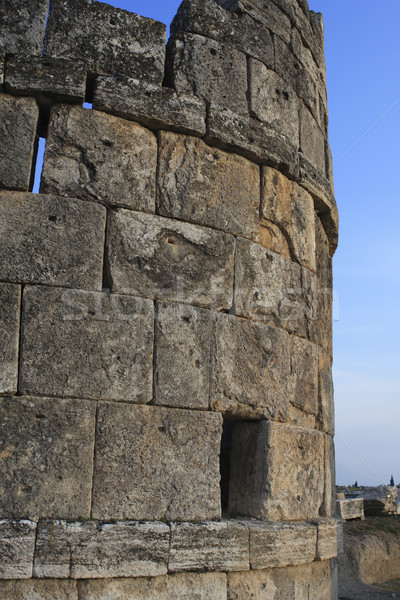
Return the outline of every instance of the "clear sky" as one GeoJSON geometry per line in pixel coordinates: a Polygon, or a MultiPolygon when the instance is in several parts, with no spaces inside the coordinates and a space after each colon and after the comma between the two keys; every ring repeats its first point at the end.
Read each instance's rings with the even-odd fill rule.
{"type": "MultiPolygon", "coordinates": [[[[399,0],[310,0],[310,9],[324,13],[330,121],[330,139],[335,166],[335,189],[340,215],[340,244],[334,262],[334,283],[336,299],[334,333],[334,369],[336,408],[337,479],[339,484],[349,484],[357,480],[359,484],[372,485],[388,482],[392,473],[396,483],[400,483],[400,351],[399,347],[400,329],[399,319],[400,297],[400,192],[398,179],[400,168],[400,69],[399,0]]],[[[169,24],[180,4],[179,0],[109,0],[108,3],[169,24]]]]}

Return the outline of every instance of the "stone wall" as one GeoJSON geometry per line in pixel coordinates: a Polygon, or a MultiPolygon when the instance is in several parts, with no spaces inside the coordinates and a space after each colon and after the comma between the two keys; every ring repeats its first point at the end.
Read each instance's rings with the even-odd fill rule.
{"type": "Polygon", "coordinates": [[[333,194],[321,16],[309,11],[306,0],[184,0],[173,22],[167,46],[164,24],[90,0],[8,0],[0,8],[0,107],[2,140],[0,154],[0,302],[2,335],[0,385],[0,600],[163,600],[334,599],[338,523],[334,517],[334,480],[331,300],[332,294],[331,258],[337,243],[337,211],[333,194]],[[39,136],[47,139],[39,195],[32,191],[39,136]]]}

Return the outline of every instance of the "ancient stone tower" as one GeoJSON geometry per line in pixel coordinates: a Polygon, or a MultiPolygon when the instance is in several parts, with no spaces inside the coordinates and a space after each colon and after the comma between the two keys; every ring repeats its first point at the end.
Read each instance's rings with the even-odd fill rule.
{"type": "Polygon", "coordinates": [[[331,258],[337,242],[337,214],[332,188],[332,169],[327,137],[327,109],[321,16],[309,11],[306,0],[184,0],[173,22],[167,48],[165,25],[91,0],[13,0],[12,0],[1,2],[0,75],[0,285],[1,313],[0,432],[0,600],[334,600],[337,523],[333,516],[333,419],[331,369],[331,258]],[[39,136],[47,140],[39,195],[31,192],[39,136]]]}

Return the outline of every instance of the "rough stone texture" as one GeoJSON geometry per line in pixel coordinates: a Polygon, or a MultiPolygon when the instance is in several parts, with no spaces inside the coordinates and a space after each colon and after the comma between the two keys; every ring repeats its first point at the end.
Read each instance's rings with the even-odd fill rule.
{"type": "Polygon", "coordinates": [[[260,245],[268,249],[289,259],[291,258],[291,254],[288,241],[282,230],[274,223],[266,219],[260,220],[259,239],[258,241],[260,245]]]}
{"type": "Polygon", "coordinates": [[[264,166],[262,172],[261,203],[261,217],[275,223],[281,230],[286,239],[294,259],[304,266],[312,270],[316,269],[315,217],[313,199],[303,188],[288,179],[275,169],[264,166]]]}
{"type": "Polygon", "coordinates": [[[231,522],[210,522],[199,524],[188,524],[188,523],[172,525],[171,530],[172,535],[169,565],[169,571],[194,571],[198,570],[227,571],[239,571],[249,569],[249,533],[247,524],[231,522]]]}
{"type": "Polygon", "coordinates": [[[145,407],[109,404],[103,403],[99,407],[96,441],[96,450],[93,495],[93,516],[100,519],[123,519],[156,520],[163,518],[170,520],[182,519],[191,520],[216,519],[220,518],[219,453],[222,417],[216,414],[154,407],[145,407]]]}
{"type": "Polygon", "coordinates": [[[325,443],[325,462],[324,467],[325,485],[324,502],[321,508],[321,516],[332,517],[336,515],[336,488],[335,483],[336,483],[335,460],[335,447],[333,438],[329,435],[324,435],[325,443]]]}
{"type": "Polygon", "coordinates": [[[76,582],[72,581],[54,580],[33,580],[26,581],[12,581],[6,582],[0,581],[0,600],[78,600],[78,595],[76,582]]]}
{"type": "Polygon", "coordinates": [[[12,0],[12,2],[2,2],[0,6],[0,54],[14,54],[20,52],[22,48],[25,54],[40,55],[42,48],[43,39],[48,9],[48,0],[18,0],[12,0]]]}
{"type": "Polygon", "coordinates": [[[226,583],[226,574],[179,574],[153,578],[121,579],[92,581],[79,583],[80,599],[85,600],[184,600],[227,600],[226,583]]]}
{"type": "Polygon", "coordinates": [[[179,94],[172,89],[155,85],[142,83],[134,79],[125,79],[121,81],[114,78],[100,77],[97,80],[93,103],[95,109],[111,113],[129,120],[135,120],[151,128],[160,129],[170,129],[194,135],[204,135],[206,128],[205,122],[206,114],[205,102],[191,95],[179,94]]]}
{"type": "Polygon", "coordinates": [[[8,92],[17,95],[33,95],[50,97],[59,102],[84,102],[86,87],[86,70],[83,64],[66,59],[56,59],[37,57],[11,56],[6,59],[5,74],[6,88],[8,92]]]}
{"type": "Polygon", "coordinates": [[[1,438],[0,465],[1,473],[0,482],[0,515],[5,518],[27,518],[35,519],[42,517],[66,518],[89,517],[94,437],[95,406],[80,400],[59,400],[23,396],[16,398],[2,398],[0,405],[1,438]]]}
{"type": "MultiPolygon", "coordinates": [[[[20,521],[0,520],[0,553],[1,557],[0,568],[0,579],[26,579],[32,577],[32,570],[36,531],[36,523],[26,520],[20,521]]],[[[2,596],[1,580],[0,582],[0,599],[11,600],[10,596],[2,596]]],[[[18,596],[15,600],[20,600],[18,596]]]]}
{"type": "Polygon", "coordinates": [[[150,212],[154,212],[157,162],[157,140],[153,133],[137,124],[113,116],[79,107],[55,106],[51,113],[42,174],[41,192],[57,194],[96,201],[112,207],[118,206],[150,212]]]}
{"type": "Polygon", "coordinates": [[[260,179],[259,167],[240,156],[230,154],[206,145],[203,141],[197,138],[180,136],[169,132],[160,132],[158,194],[158,212],[162,215],[211,227],[245,237],[256,239],[259,227],[260,179]]]}
{"type": "Polygon", "coordinates": [[[259,61],[251,59],[249,63],[250,91],[250,106],[251,114],[281,135],[285,136],[293,145],[298,146],[299,140],[299,126],[298,109],[299,101],[294,91],[273,71],[269,69],[259,61]]]}
{"type": "Polygon", "coordinates": [[[85,578],[130,577],[153,577],[167,573],[167,568],[170,539],[170,527],[161,523],[144,523],[130,522],[103,524],[92,521],[69,523],[62,521],[43,521],[39,526],[35,555],[34,576],[48,578],[67,577],[79,579],[85,578]]]}
{"type": "Polygon", "coordinates": [[[0,278],[16,282],[41,284],[88,289],[102,289],[102,270],[104,243],[105,217],[106,212],[104,208],[93,203],[89,203],[51,196],[6,192],[0,192],[0,201],[0,278]]]}
{"type": "Polygon", "coordinates": [[[167,48],[167,82],[179,92],[193,94],[221,107],[230,109],[243,114],[247,114],[248,107],[246,95],[247,89],[247,69],[246,56],[230,46],[222,44],[214,40],[189,33],[183,33],[171,36],[167,48]]]}
{"type": "Polygon", "coordinates": [[[289,341],[287,333],[276,328],[238,318],[233,315],[217,315],[212,356],[212,376],[211,405],[213,409],[236,417],[249,418],[267,417],[271,419],[284,420],[288,415],[290,375],[289,341]]]}
{"type": "Polygon", "coordinates": [[[210,311],[193,307],[183,304],[175,304],[159,303],[157,307],[155,329],[155,404],[174,407],[208,409],[210,396],[210,372],[212,323],[213,317],[210,311]]]}
{"type": "Polygon", "coordinates": [[[338,555],[339,545],[339,541],[342,535],[341,529],[343,528],[342,522],[337,519],[327,519],[320,519],[315,523],[318,529],[317,544],[317,558],[322,561],[334,558],[338,555]]]}
{"type": "Polygon", "coordinates": [[[355,519],[364,518],[364,503],[363,499],[350,499],[346,500],[336,500],[336,511],[337,515],[345,521],[348,520],[355,519]]]}
{"type": "Polygon", "coordinates": [[[307,414],[318,415],[319,365],[319,349],[316,345],[296,336],[290,336],[291,377],[291,381],[293,389],[293,396],[291,400],[292,404],[307,414]]]}
{"type": "Polygon", "coordinates": [[[335,432],[335,427],[334,420],[335,416],[334,409],[334,393],[331,361],[329,355],[320,348],[319,355],[319,410],[318,419],[321,430],[333,436],[335,432]]]}
{"type": "Polygon", "coordinates": [[[73,290],[65,290],[42,287],[28,287],[24,293],[20,385],[23,392],[44,395],[116,400],[140,403],[150,402],[152,398],[153,322],[153,303],[146,299],[73,290]]]}
{"type": "Polygon", "coordinates": [[[238,315],[276,325],[298,335],[307,337],[310,322],[313,317],[314,306],[312,293],[315,286],[314,277],[310,271],[283,257],[245,239],[237,238],[235,293],[235,310],[238,315]]]}
{"type": "Polygon", "coordinates": [[[66,0],[60,3],[56,0],[51,0],[44,47],[44,56],[73,58],[84,61],[89,71],[98,74],[124,75],[142,78],[147,82],[161,83],[164,73],[166,30],[165,25],[156,21],[142,17],[133,13],[112,7],[106,4],[89,0],[66,0]]]}
{"type": "Polygon", "coordinates": [[[154,297],[165,300],[182,301],[219,310],[230,308],[232,303],[233,287],[234,238],[228,234],[160,217],[122,210],[110,215],[108,234],[108,268],[113,292],[154,297]]]}
{"type": "Polygon", "coordinates": [[[0,187],[21,190],[28,190],[30,183],[35,140],[39,112],[36,102],[33,98],[17,98],[6,95],[0,95],[0,130],[1,134],[0,159],[0,187]]]}
{"type": "Polygon", "coordinates": [[[9,394],[17,391],[18,369],[19,333],[20,311],[21,291],[20,286],[4,283],[0,283],[0,337],[1,341],[0,354],[0,394],[9,394]]]}
{"type": "Polygon", "coordinates": [[[303,523],[250,523],[250,565],[252,570],[306,564],[311,562],[315,559],[317,539],[317,529],[314,525],[303,523]]]}
{"type": "Polygon", "coordinates": [[[325,138],[323,133],[319,128],[317,123],[314,118],[306,107],[303,104],[300,109],[300,150],[323,175],[326,176],[325,138]]]}

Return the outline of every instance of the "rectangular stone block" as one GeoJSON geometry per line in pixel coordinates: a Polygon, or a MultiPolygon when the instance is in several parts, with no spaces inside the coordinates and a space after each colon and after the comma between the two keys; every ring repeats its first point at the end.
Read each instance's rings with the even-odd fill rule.
{"type": "MultiPolygon", "coordinates": [[[[0,568],[0,579],[6,580],[15,579],[29,579],[32,575],[33,559],[35,543],[36,529],[36,523],[26,520],[18,521],[4,520],[0,520],[0,553],[1,557],[0,568]]],[[[10,600],[9,596],[2,595],[1,580],[0,582],[0,598],[4,598],[4,600],[10,600]]]]}
{"type": "Polygon", "coordinates": [[[324,519],[320,519],[314,523],[317,527],[318,531],[317,548],[317,559],[322,561],[337,557],[339,548],[339,542],[341,535],[341,530],[343,526],[342,522],[335,518],[326,518],[324,519]]]}
{"type": "Polygon", "coordinates": [[[5,72],[5,78],[6,88],[9,93],[16,95],[43,95],[51,98],[58,102],[84,102],[86,87],[86,70],[83,63],[66,59],[57,59],[37,57],[17,56],[9,56],[6,61],[5,72]]]}
{"type": "Polygon", "coordinates": [[[95,467],[93,491],[93,516],[99,519],[177,520],[220,519],[219,456],[222,418],[218,415],[205,412],[111,404],[102,403],[99,407],[97,427],[95,467]]]}
{"type": "Polygon", "coordinates": [[[20,321],[21,287],[13,284],[0,283],[0,336],[1,340],[0,355],[0,394],[10,394],[17,391],[18,373],[19,331],[20,321]]]}
{"type": "Polygon", "coordinates": [[[206,107],[203,101],[191,95],[179,94],[173,89],[150,84],[142,83],[136,79],[126,78],[122,80],[106,77],[98,77],[94,94],[93,108],[105,112],[111,113],[129,120],[137,121],[153,129],[169,129],[194,135],[204,135],[206,128],[206,107]]]}
{"type": "Polygon", "coordinates": [[[307,414],[318,415],[319,411],[318,395],[319,391],[319,347],[302,338],[292,335],[290,338],[291,379],[293,394],[291,401],[294,406],[300,409],[307,414]]]}
{"type": "Polygon", "coordinates": [[[308,109],[303,104],[300,109],[300,150],[310,161],[317,169],[321,173],[326,177],[326,165],[325,142],[325,137],[323,133],[320,129],[315,119],[308,109]]]}
{"type": "Polygon", "coordinates": [[[78,59],[84,61],[89,71],[98,74],[123,75],[141,78],[149,82],[161,84],[164,72],[166,25],[124,10],[114,8],[104,3],[87,0],[67,0],[60,3],[51,1],[43,52],[45,57],[78,59]]]}
{"type": "Polygon", "coordinates": [[[238,155],[227,153],[207,145],[199,138],[185,137],[169,132],[161,132],[159,142],[158,201],[158,212],[162,215],[207,226],[257,240],[259,225],[260,183],[260,171],[259,166],[238,155]]]}
{"type": "Polygon", "coordinates": [[[146,296],[164,300],[181,301],[206,307],[211,307],[216,310],[228,309],[232,306],[234,258],[234,239],[231,235],[205,228],[160,217],[123,210],[111,213],[109,222],[107,251],[108,267],[113,292],[146,296]]]}
{"type": "Polygon", "coordinates": [[[94,444],[95,406],[81,400],[57,400],[25,396],[14,398],[3,397],[0,402],[1,428],[2,432],[0,457],[1,481],[1,495],[0,516],[6,518],[24,518],[37,519],[43,517],[64,518],[68,519],[89,516],[94,444]]]}
{"type": "Polygon", "coordinates": [[[364,519],[364,499],[349,499],[347,500],[336,500],[336,512],[337,516],[341,518],[345,521],[353,519],[364,519]]]}
{"type": "Polygon", "coordinates": [[[25,55],[36,55],[40,56],[48,11],[48,0],[36,0],[33,2],[30,0],[12,0],[12,2],[2,2],[0,6],[0,54],[15,54],[20,53],[22,49],[25,55]]]}
{"type": "Polygon", "coordinates": [[[334,389],[333,384],[331,360],[328,354],[324,350],[320,349],[319,352],[319,408],[318,419],[322,430],[332,436],[334,436],[335,430],[334,389]]]}
{"type": "Polygon", "coordinates": [[[106,399],[148,404],[152,398],[152,385],[154,310],[152,300],[73,290],[54,289],[45,287],[27,287],[24,294],[20,386],[24,393],[66,397],[80,397],[94,399],[106,399]]]}
{"type": "Polygon", "coordinates": [[[34,567],[34,576],[42,578],[70,578],[75,579],[119,577],[153,577],[166,574],[170,539],[170,527],[161,523],[144,523],[130,522],[103,524],[92,521],[68,523],[64,521],[47,521],[39,522],[34,567]]]}
{"type": "Polygon", "coordinates": [[[329,435],[324,435],[325,447],[325,464],[324,468],[325,480],[324,502],[320,512],[321,516],[332,517],[336,515],[336,484],[335,457],[335,447],[333,438],[329,435]]]}
{"type": "Polygon", "coordinates": [[[208,409],[210,397],[210,368],[212,327],[213,317],[210,311],[193,307],[185,304],[175,304],[159,303],[157,307],[155,326],[155,404],[174,407],[187,408],[208,409]]]}
{"type": "Polygon", "coordinates": [[[246,56],[229,45],[222,44],[212,39],[189,33],[180,33],[170,38],[167,47],[167,69],[166,76],[168,84],[179,92],[188,94],[192,94],[221,107],[230,109],[242,114],[247,114],[248,106],[246,94],[247,90],[247,67],[246,56]]]}
{"type": "Polygon", "coordinates": [[[113,207],[120,206],[154,213],[155,204],[157,157],[157,141],[154,134],[136,123],[131,122],[93,110],[87,110],[81,107],[55,106],[51,112],[42,175],[41,192],[91,200],[113,207]]]}
{"type": "Polygon", "coordinates": [[[106,212],[104,208],[95,204],[57,197],[32,194],[0,192],[0,278],[9,281],[88,289],[102,289],[102,284],[105,220],[106,212]]]}
{"type": "Polygon", "coordinates": [[[211,405],[214,410],[236,417],[247,418],[267,418],[279,420],[285,420],[288,414],[290,390],[290,372],[289,341],[287,333],[276,328],[238,318],[233,315],[219,314],[216,319],[212,358],[212,372],[211,405]]]}
{"type": "Polygon", "coordinates": [[[171,526],[171,545],[169,565],[169,571],[195,571],[199,570],[212,571],[240,571],[249,569],[249,533],[247,524],[222,521],[224,522],[209,522],[198,524],[183,523],[171,526]]]}
{"type": "Polygon", "coordinates": [[[32,580],[26,581],[7,581],[9,582],[0,581],[0,600],[78,600],[78,594],[76,582],[72,581],[54,580],[32,580]]]}
{"type": "Polygon", "coordinates": [[[312,562],[315,558],[316,554],[317,534],[317,529],[314,525],[303,523],[270,523],[250,523],[250,565],[253,570],[306,564],[312,562]]]}
{"type": "Polygon", "coordinates": [[[0,95],[0,120],[2,124],[2,141],[0,149],[0,187],[19,190],[28,190],[31,179],[32,164],[39,111],[36,101],[32,98],[17,98],[6,95],[0,95]]]}

